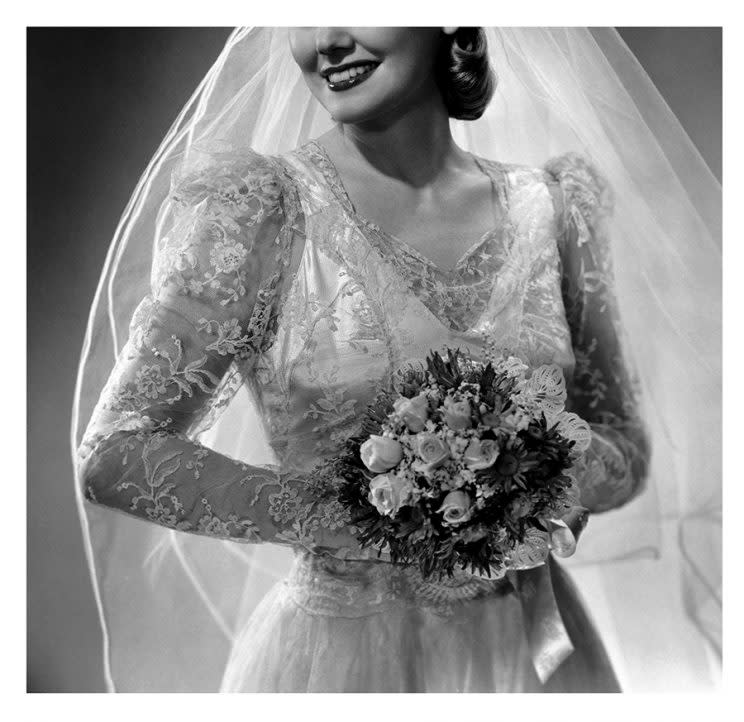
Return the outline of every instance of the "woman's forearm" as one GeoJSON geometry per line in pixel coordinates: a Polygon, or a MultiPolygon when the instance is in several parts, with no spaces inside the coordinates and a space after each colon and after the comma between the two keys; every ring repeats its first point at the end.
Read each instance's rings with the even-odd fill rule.
{"type": "Polygon", "coordinates": [[[121,430],[95,442],[91,451],[80,460],[80,475],[85,496],[89,501],[126,512],[134,516],[175,529],[246,542],[262,541],[302,545],[308,548],[349,548],[349,554],[358,545],[348,529],[348,518],[343,508],[332,499],[318,499],[302,476],[278,472],[270,468],[248,466],[191,441],[183,434],[163,431],[121,430]]]}

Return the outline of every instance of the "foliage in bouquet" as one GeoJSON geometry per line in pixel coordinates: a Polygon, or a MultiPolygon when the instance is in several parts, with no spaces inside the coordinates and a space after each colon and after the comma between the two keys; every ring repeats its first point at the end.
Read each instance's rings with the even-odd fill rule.
{"type": "Polygon", "coordinates": [[[546,520],[559,518],[576,503],[574,483],[568,471],[590,443],[589,426],[576,415],[565,411],[566,389],[561,369],[555,365],[542,366],[531,371],[519,358],[500,354],[481,364],[462,351],[448,349],[444,355],[432,351],[423,365],[409,365],[398,372],[390,389],[380,393],[368,410],[359,435],[348,439],[340,455],[317,471],[334,481],[333,492],[349,511],[361,545],[387,549],[393,562],[417,563],[425,576],[451,574],[457,566],[487,575],[508,569],[540,563],[548,555],[546,520]]]}

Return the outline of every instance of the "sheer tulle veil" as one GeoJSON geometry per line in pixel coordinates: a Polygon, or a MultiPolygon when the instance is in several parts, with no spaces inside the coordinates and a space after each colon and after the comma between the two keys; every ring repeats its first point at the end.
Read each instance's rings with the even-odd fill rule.
{"type": "MultiPolygon", "coordinates": [[[[625,343],[636,365],[654,450],[648,490],[622,509],[593,517],[571,564],[627,688],[643,688],[642,679],[655,678],[658,690],[715,677],[716,651],[720,653],[721,369],[721,187],[633,54],[612,28],[487,28],[489,51],[499,81],[495,98],[478,121],[452,121],[453,134],[461,147],[488,158],[536,166],[566,150],[586,154],[609,180],[615,195],[613,254],[625,343]],[[662,654],[651,648],[647,631],[656,624],[655,644],[678,640],[662,654]]],[[[78,491],[79,506],[104,634],[106,678],[110,689],[147,691],[216,690],[237,631],[268,588],[287,573],[292,550],[274,545],[245,545],[170,531],[85,502],[78,491]]],[[[329,129],[333,121],[309,93],[289,51],[286,28],[239,28],[231,34],[226,46],[172,126],[135,188],[113,238],[91,309],[79,369],[72,424],[73,453],[79,444],[94,406],[128,332],[128,323],[138,302],[149,290],[152,250],[159,237],[173,172],[196,162],[199,149],[250,147],[262,153],[279,154],[329,129]]],[[[273,460],[247,396],[239,390],[191,434],[201,442],[253,465],[273,460]]]]}

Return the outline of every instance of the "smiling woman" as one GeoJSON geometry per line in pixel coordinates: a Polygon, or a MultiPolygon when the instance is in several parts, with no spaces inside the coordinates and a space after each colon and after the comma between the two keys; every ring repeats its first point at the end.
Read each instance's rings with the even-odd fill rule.
{"type": "Polygon", "coordinates": [[[377,121],[381,122],[392,113],[415,106],[423,100],[428,99],[436,88],[433,70],[441,38],[441,30],[436,28],[424,29],[414,32],[407,28],[295,28],[290,31],[289,37],[292,53],[310,90],[336,121],[346,123],[377,121]],[[366,86],[363,93],[354,90],[374,75],[375,82],[366,86]],[[357,72],[362,68],[366,68],[366,72],[357,72]]]}
{"type": "MultiPolygon", "coordinates": [[[[608,75],[583,85],[577,81],[603,61],[628,70],[628,53],[614,33],[582,30],[446,28],[292,28],[239,29],[159,150],[131,201],[108,258],[92,311],[80,371],[73,438],[77,478],[108,640],[106,664],[109,685],[122,690],[327,691],[618,691],[615,670],[633,651],[616,644],[611,662],[568,574],[552,557],[535,556],[536,548],[560,550],[568,525],[520,531],[540,543],[488,577],[460,568],[449,578],[426,578],[415,564],[392,563],[388,549],[361,546],[355,521],[318,471],[366,428],[365,410],[380,392],[399,382],[400,371],[435,349],[459,346],[481,362],[496,347],[532,368],[550,363],[568,404],[591,427],[591,441],[573,469],[573,493],[594,514],[633,507],[649,476],[648,431],[662,459],[651,480],[662,488],[669,436],[685,439],[704,414],[715,438],[716,261],[714,212],[690,206],[689,197],[715,196],[715,186],[646,77],[608,75]],[[640,86],[665,133],[657,139],[646,126],[614,132],[612,121],[639,113],[631,99],[640,86]],[[659,372],[659,362],[677,358],[691,338],[701,351],[682,370],[689,383],[683,398],[673,364],[659,372]],[[668,247],[676,251],[672,285],[660,271],[668,247]],[[686,169],[685,188],[665,182],[676,173],[669,157],[686,169]],[[457,99],[462,78],[475,79],[466,102],[457,99]],[[645,336],[650,327],[663,344],[650,355],[645,336]],[[654,406],[643,405],[640,392],[653,392],[654,406]],[[632,356],[638,363],[642,384],[634,383],[632,356]],[[492,104],[494,67],[501,75],[492,104]],[[444,57],[453,83],[443,81],[444,57]]],[[[656,545],[656,518],[625,516],[580,543],[594,563],[656,545]]],[[[441,524],[469,523],[472,490],[461,477],[442,481],[441,524]]],[[[509,483],[525,454],[505,454],[493,492],[509,503],[509,483]]],[[[717,490],[714,458],[694,469],[695,493],[717,490]]],[[[687,576],[689,609],[710,611],[703,584],[687,576]]],[[[501,454],[514,408],[489,421],[501,454]]],[[[709,519],[695,508],[695,539],[711,539],[709,519]]],[[[687,484],[688,461],[674,448],[678,484],[687,484]]],[[[663,610],[670,638],[681,628],[666,605],[663,610]]],[[[616,580],[602,565],[600,573],[615,600],[616,580]]],[[[700,630],[715,635],[715,622],[699,615],[700,630]]],[[[384,481],[370,475],[372,498],[384,481]]],[[[445,434],[437,443],[458,454],[445,434]]],[[[714,559],[702,566],[715,578],[714,559]]]]}
{"type": "Polygon", "coordinates": [[[443,33],[436,28],[419,29],[413,34],[406,28],[363,28],[325,28],[319,36],[313,28],[298,28],[290,30],[290,41],[293,54],[311,91],[337,121],[350,123],[359,120],[382,119],[385,113],[405,105],[414,107],[433,91],[433,82],[438,88],[450,117],[473,120],[479,118],[491,98],[495,85],[495,78],[488,64],[487,46],[482,28],[445,28],[443,33]],[[382,63],[383,67],[376,89],[362,96],[352,94],[337,101],[329,97],[318,77],[325,79],[325,87],[332,92],[340,92],[354,88],[372,76],[382,63]]]}

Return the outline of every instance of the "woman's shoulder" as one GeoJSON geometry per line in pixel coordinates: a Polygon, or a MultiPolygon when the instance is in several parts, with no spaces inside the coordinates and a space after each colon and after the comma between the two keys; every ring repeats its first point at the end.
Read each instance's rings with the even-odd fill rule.
{"type": "Polygon", "coordinates": [[[598,213],[611,213],[614,203],[612,188],[608,181],[597,165],[585,155],[574,152],[569,152],[549,159],[543,167],[548,177],[548,183],[560,188],[563,203],[577,209],[586,217],[593,216],[598,213]]]}
{"type": "Polygon", "coordinates": [[[612,214],[614,202],[611,186],[596,164],[586,155],[575,152],[568,152],[551,157],[539,166],[520,163],[498,161],[479,158],[481,162],[506,178],[511,197],[510,208],[520,207],[529,213],[533,213],[537,203],[555,219],[559,235],[563,236],[564,231],[573,223],[585,228],[592,227],[602,219],[612,214]]]}
{"type": "Polygon", "coordinates": [[[216,200],[236,203],[238,208],[241,201],[260,200],[263,205],[277,206],[292,183],[278,157],[258,152],[249,147],[238,147],[222,145],[211,145],[207,147],[192,147],[171,178],[171,196],[177,204],[194,205],[206,200],[216,200]]]}
{"type": "Polygon", "coordinates": [[[605,195],[609,189],[609,184],[597,166],[586,155],[576,152],[567,152],[547,159],[543,164],[538,166],[524,163],[508,162],[479,157],[481,163],[493,169],[512,175],[517,181],[525,184],[530,182],[561,186],[568,190],[580,187],[593,191],[598,195],[605,195]]]}
{"type": "Polygon", "coordinates": [[[526,189],[547,189],[552,200],[556,216],[565,218],[567,214],[578,212],[588,221],[599,214],[606,215],[611,213],[614,205],[614,199],[611,186],[599,167],[586,155],[575,152],[568,152],[548,158],[541,166],[513,163],[499,163],[498,165],[510,176],[512,187],[526,189]]]}

